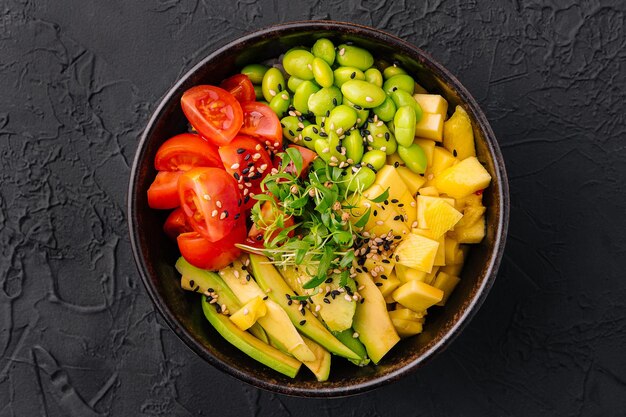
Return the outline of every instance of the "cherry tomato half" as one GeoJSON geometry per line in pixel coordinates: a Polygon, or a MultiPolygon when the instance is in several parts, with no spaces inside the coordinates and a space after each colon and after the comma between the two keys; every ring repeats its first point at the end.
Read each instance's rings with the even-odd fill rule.
{"type": "Polygon", "coordinates": [[[154,209],[172,209],[180,206],[180,200],[178,190],[178,181],[183,172],[179,171],[170,172],[168,171],[162,171],[157,173],[156,178],[150,186],[147,192],[149,206],[154,209]]]}
{"type": "MultiPolygon", "coordinates": [[[[274,223],[278,214],[282,214],[282,212],[269,202],[265,201],[261,207],[261,217],[259,224],[253,223],[250,229],[246,240],[246,244],[252,246],[260,248],[265,247],[264,235],[266,230],[266,227],[274,223]]],[[[284,220],[284,229],[295,225],[293,217],[290,217],[284,220]]],[[[279,234],[282,229],[276,229],[271,235],[269,239],[271,241],[279,234]]],[[[293,230],[288,233],[291,238],[294,234],[293,230]]]]}
{"type": "MultiPolygon", "coordinates": [[[[167,236],[174,240],[181,234],[187,232],[194,231],[188,224],[187,219],[183,209],[180,207],[170,213],[164,224],[163,229],[167,236]]],[[[178,198],[178,192],[177,194],[177,200],[178,198]]]]}
{"type": "MultiPolygon", "coordinates": [[[[317,153],[307,148],[301,146],[295,145],[288,145],[288,148],[292,148],[297,150],[300,152],[302,159],[302,168],[300,173],[300,177],[305,176],[308,171],[308,167],[317,156],[317,153]]],[[[294,175],[296,172],[294,164],[291,161],[290,164],[286,167],[285,171],[294,175]]]]}
{"type": "Polygon", "coordinates": [[[243,207],[246,210],[253,206],[256,200],[251,197],[260,192],[260,184],[263,179],[271,170],[273,166],[270,156],[261,144],[253,138],[247,136],[239,135],[229,144],[219,148],[219,154],[226,170],[236,180],[241,187],[241,193],[243,201],[243,207]]]}
{"type": "Polygon", "coordinates": [[[229,143],[234,137],[242,126],[243,118],[243,112],[240,103],[236,100],[234,96],[224,89],[215,86],[203,85],[198,85],[186,91],[181,98],[181,106],[184,113],[192,126],[205,138],[215,145],[220,146],[229,143]]]}
{"type": "Polygon", "coordinates": [[[222,167],[220,158],[216,147],[199,136],[191,133],[185,133],[174,136],[163,143],[158,150],[155,159],[155,169],[162,171],[186,171],[196,166],[217,167],[222,167]]]}
{"type": "Polygon", "coordinates": [[[193,229],[211,242],[215,242],[224,238],[235,226],[240,216],[242,202],[239,193],[236,180],[223,169],[201,167],[203,168],[194,168],[184,173],[180,178],[178,184],[181,206],[188,218],[188,222],[193,229]]]}
{"type": "Polygon", "coordinates": [[[180,234],[177,239],[178,245],[182,256],[191,264],[199,268],[210,270],[218,270],[225,267],[239,257],[241,250],[234,245],[237,243],[244,243],[246,238],[246,228],[244,219],[240,219],[230,233],[220,240],[215,242],[209,241],[197,232],[191,232],[180,234]]]}
{"type": "Polygon", "coordinates": [[[242,103],[243,117],[243,125],[238,133],[252,136],[257,138],[274,152],[278,152],[282,151],[283,137],[281,124],[277,116],[271,108],[263,103],[252,102],[242,103]]]}
{"type": "Polygon", "coordinates": [[[236,74],[224,80],[220,85],[220,87],[232,94],[240,103],[246,102],[250,102],[255,101],[256,97],[253,84],[247,76],[243,74],[236,74]]]}

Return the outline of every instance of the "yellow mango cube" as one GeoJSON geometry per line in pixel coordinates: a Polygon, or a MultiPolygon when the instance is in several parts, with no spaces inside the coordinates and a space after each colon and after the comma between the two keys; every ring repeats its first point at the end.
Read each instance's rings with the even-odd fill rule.
{"type": "Polygon", "coordinates": [[[438,238],[434,238],[432,230],[428,230],[416,228],[412,228],[411,232],[428,238],[433,240],[437,240],[439,243],[438,251],[435,257],[434,266],[441,266],[445,265],[445,236],[443,235],[438,238]]]}
{"type": "Polygon", "coordinates": [[[483,217],[487,209],[483,206],[467,206],[461,211],[463,214],[463,218],[458,222],[457,227],[469,227],[473,225],[483,217]]]}
{"type": "Polygon", "coordinates": [[[424,280],[423,281],[425,284],[432,285],[441,267],[439,266],[434,266],[431,272],[432,273],[427,274],[424,280]]]}
{"type": "Polygon", "coordinates": [[[399,213],[392,208],[389,208],[385,210],[378,210],[378,213],[385,212],[392,214],[385,220],[377,220],[376,223],[369,231],[373,236],[380,236],[387,235],[391,231],[394,236],[404,236],[409,234],[409,229],[406,224],[406,223],[401,220],[399,213]]]}
{"type": "Polygon", "coordinates": [[[439,245],[439,242],[413,233],[408,233],[397,247],[394,254],[396,262],[405,266],[430,273],[432,270],[439,245]]]}
{"type": "Polygon", "coordinates": [[[427,159],[427,168],[432,166],[433,160],[433,153],[437,142],[427,139],[417,138],[413,141],[421,147],[425,154],[427,159]]]}
{"type": "Polygon", "coordinates": [[[408,189],[404,181],[397,172],[395,167],[390,165],[384,165],[378,172],[376,176],[375,184],[381,187],[383,191],[389,189],[389,199],[398,198],[404,194],[408,189]]]}
{"type": "Polygon", "coordinates": [[[441,199],[438,199],[426,207],[424,214],[424,219],[433,239],[438,239],[455,226],[463,216],[462,214],[449,204],[441,199]]]}
{"type": "Polygon", "coordinates": [[[445,119],[447,112],[448,107],[448,103],[441,95],[431,94],[422,94],[418,93],[413,96],[422,109],[423,113],[433,113],[442,115],[445,119]]]}
{"type": "Polygon", "coordinates": [[[382,273],[378,273],[373,279],[375,284],[378,288],[383,296],[383,297],[387,297],[391,295],[393,291],[399,287],[402,284],[393,271],[389,275],[382,273]]]}
{"type": "Polygon", "coordinates": [[[254,325],[258,319],[264,317],[267,313],[267,306],[261,297],[257,296],[252,299],[233,314],[229,318],[237,327],[243,331],[245,331],[254,325]]]}
{"type": "Polygon", "coordinates": [[[404,284],[394,291],[392,295],[395,300],[403,306],[417,312],[421,312],[438,303],[442,300],[444,295],[443,291],[439,289],[420,281],[413,280],[404,284]]]}
{"type": "Polygon", "coordinates": [[[389,312],[389,316],[393,319],[394,318],[404,320],[414,321],[423,323],[425,320],[426,311],[420,312],[415,312],[407,308],[403,308],[398,304],[399,308],[389,312]]]}
{"type": "Polygon", "coordinates": [[[406,283],[407,281],[414,280],[424,281],[428,273],[424,271],[422,271],[399,264],[396,264],[395,267],[396,276],[402,283],[406,283]]]}
{"type": "Polygon", "coordinates": [[[415,136],[419,138],[424,138],[431,139],[437,142],[442,142],[443,126],[444,121],[444,117],[440,114],[427,113],[423,113],[421,118],[416,125],[415,136]]]}
{"type": "MultiPolygon", "coordinates": [[[[417,218],[416,201],[412,196],[408,190],[407,192],[397,199],[397,203],[394,203],[396,209],[400,214],[404,216],[405,222],[408,227],[412,227],[414,222],[416,222],[417,218]]],[[[392,198],[392,203],[394,201],[392,198]]]]}
{"type": "Polygon", "coordinates": [[[441,147],[437,146],[433,151],[433,160],[432,165],[428,173],[432,174],[436,176],[441,172],[459,162],[459,159],[455,158],[452,153],[441,147]]]}
{"type": "Polygon", "coordinates": [[[442,290],[444,294],[442,299],[437,305],[441,306],[445,305],[447,300],[460,281],[460,279],[456,276],[451,276],[444,272],[439,272],[432,285],[436,288],[442,290]]]}
{"type": "Polygon", "coordinates": [[[477,191],[482,190],[489,186],[492,177],[480,163],[476,157],[469,157],[457,164],[446,169],[435,177],[435,185],[441,193],[444,193],[454,198],[463,198],[477,191]]]}
{"type": "Polygon", "coordinates": [[[457,227],[454,231],[450,233],[450,236],[456,239],[460,243],[468,243],[472,244],[480,243],[485,236],[485,217],[481,216],[473,225],[466,227],[457,227]]]}
{"type": "Polygon", "coordinates": [[[410,194],[414,196],[417,192],[423,185],[427,181],[424,177],[420,175],[415,173],[408,168],[404,166],[400,166],[395,169],[404,182],[410,194]]]}
{"type": "Polygon", "coordinates": [[[421,229],[427,229],[429,228],[426,221],[425,216],[426,209],[432,204],[436,201],[441,200],[447,203],[454,208],[455,203],[454,199],[450,198],[428,196],[422,195],[418,195],[416,200],[417,208],[417,215],[418,227],[421,229]]]}
{"type": "Polygon", "coordinates": [[[423,324],[419,322],[410,320],[405,320],[391,317],[391,320],[397,333],[401,338],[405,338],[413,336],[422,332],[423,330],[423,324]]]}
{"type": "Polygon", "coordinates": [[[376,275],[380,275],[382,274],[388,277],[392,274],[395,264],[395,259],[391,258],[383,258],[378,260],[374,260],[374,258],[367,258],[363,265],[365,271],[371,273],[372,271],[376,271],[376,275]]]}
{"type": "Polygon", "coordinates": [[[444,250],[445,264],[447,265],[454,264],[456,261],[457,252],[459,249],[459,242],[449,237],[445,239],[444,250]]]}
{"type": "Polygon", "coordinates": [[[473,130],[469,115],[461,106],[457,106],[453,115],[448,120],[444,122],[443,131],[443,146],[451,152],[455,156],[462,160],[472,156],[476,156],[474,137],[473,130]]]}
{"type": "Polygon", "coordinates": [[[436,187],[432,186],[426,186],[428,187],[423,187],[419,190],[419,194],[424,196],[439,197],[439,193],[436,187]]]}
{"type": "Polygon", "coordinates": [[[449,275],[454,276],[460,276],[463,267],[463,263],[458,263],[460,264],[447,264],[447,265],[440,268],[439,272],[444,272],[449,275]]]}

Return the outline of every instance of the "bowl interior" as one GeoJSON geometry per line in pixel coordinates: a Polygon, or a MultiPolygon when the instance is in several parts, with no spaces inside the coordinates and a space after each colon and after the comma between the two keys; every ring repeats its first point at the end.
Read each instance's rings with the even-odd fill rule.
{"type": "Polygon", "coordinates": [[[129,190],[129,220],[133,247],[139,268],[149,293],[170,326],[190,348],[217,367],[247,382],[263,388],[294,395],[319,396],[345,395],[373,388],[383,383],[397,378],[407,371],[416,368],[452,339],[481,303],[495,276],[504,240],[508,210],[508,199],[503,162],[491,131],[482,113],[467,91],[442,67],[421,51],[390,35],[366,27],[328,22],[301,22],[272,27],[241,38],[213,53],[194,68],[171,89],[156,110],[146,129],[137,153],[129,190]],[[147,204],[146,191],[156,174],[152,164],[158,147],[168,138],[186,130],[186,121],[179,104],[182,92],[197,84],[216,84],[245,65],[276,57],[294,45],[310,45],[321,36],[329,38],[335,43],[351,42],[369,49],[376,58],[397,63],[408,70],[429,92],[441,94],[448,100],[450,112],[459,104],[463,104],[473,120],[478,157],[493,177],[492,185],[483,193],[488,219],[487,236],[480,245],[473,245],[462,274],[462,280],[444,308],[435,307],[430,310],[423,333],[400,343],[387,355],[379,366],[357,367],[339,358],[333,358],[331,380],[319,384],[304,367],[297,379],[289,379],[254,361],[227,343],[203,318],[198,297],[180,289],[178,275],[173,266],[178,254],[177,248],[161,231],[167,213],[150,209],[147,204]]]}

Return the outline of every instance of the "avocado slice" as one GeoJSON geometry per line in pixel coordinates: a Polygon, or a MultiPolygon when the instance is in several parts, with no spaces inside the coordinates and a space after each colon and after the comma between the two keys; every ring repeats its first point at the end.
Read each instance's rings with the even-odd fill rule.
{"type": "Polygon", "coordinates": [[[215,305],[210,304],[205,297],[201,297],[202,301],[202,307],[206,318],[217,331],[221,335],[230,343],[252,358],[282,374],[294,378],[297,374],[301,365],[299,361],[264,343],[252,335],[246,332],[241,330],[224,315],[217,312],[215,305]]]}
{"type": "Polygon", "coordinates": [[[322,382],[328,380],[330,372],[331,362],[331,355],[324,347],[304,336],[303,339],[306,344],[315,355],[315,360],[303,362],[303,363],[315,376],[318,381],[322,382]]]}
{"type": "MultiPolygon", "coordinates": [[[[266,316],[258,318],[258,322],[278,348],[292,355],[301,361],[314,361],[316,356],[307,345],[292,323],[288,315],[276,302],[268,298],[265,302],[267,309],[266,316]]],[[[247,277],[249,274],[241,261],[239,260],[233,262],[231,266],[226,267],[219,271],[219,275],[233,292],[241,304],[244,304],[256,297],[265,298],[266,294],[261,289],[255,281],[247,277]]]]}
{"type": "Polygon", "coordinates": [[[289,300],[286,296],[295,296],[294,292],[289,287],[275,267],[271,264],[267,258],[259,255],[251,254],[250,258],[253,275],[261,288],[268,293],[269,297],[277,303],[286,311],[295,327],[305,335],[312,339],[330,351],[330,352],[348,359],[359,359],[359,356],[337,340],[323,324],[306,308],[299,309],[300,303],[289,300]]]}
{"type": "MultiPolygon", "coordinates": [[[[197,292],[203,294],[207,292],[209,288],[219,295],[218,299],[220,305],[224,304],[229,311],[234,312],[240,309],[242,305],[234,294],[217,274],[212,272],[195,267],[188,263],[184,258],[180,257],[176,263],[175,267],[181,275],[181,287],[186,290],[197,292]]],[[[267,334],[259,324],[255,323],[248,331],[265,343],[270,343],[267,334]]]]}
{"type": "Polygon", "coordinates": [[[354,352],[359,355],[360,359],[356,360],[349,360],[353,363],[358,366],[364,366],[369,364],[370,360],[367,354],[366,348],[363,344],[359,339],[354,337],[355,330],[351,328],[340,332],[332,332],[335,337],[346,346],[354,352]]]}
{"type": "Polygon", "coordinates": [[[368,354],[372,361],[377,364],[382,358],[400,339],[388,314],[386,304],[384,298],[367,273],[358,273],[355,281],[363,288],[359,292],[363,299],[357,304],[353,326],[356,331],[359,335],[359,339],[364,344],[368,354]]]}

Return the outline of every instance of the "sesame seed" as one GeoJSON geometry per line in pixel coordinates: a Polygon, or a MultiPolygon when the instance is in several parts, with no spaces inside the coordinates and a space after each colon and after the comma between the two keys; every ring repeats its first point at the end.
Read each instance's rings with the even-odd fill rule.
{"type": "Polygon", "coordinates": [[[218,208],[222,208],[222,204],[221,201],[217,200],[216,203],[215,203],[218,208]]]}
{"type": "Polygon", "coordinates": [[[289,98],[290,97],[286,94],[282,94],[281,97],[283,100],[288,100],[289,98]]]}
{"type": "Polygon", "coordinates": [[[277,92],[275,90],[271,89],[270,88],[269,93],[272,97],[276,96],[277,92]]]}
{"type": "Polygon", "coordinates": [[[243,314],[246,315],[250,314],[249,313],[249,309],[248,308],[244,308],[243,310],[243,314]]]}
{"type": "Polygon", "coordinates": [[[413,228],[417,228],[418,224],[418,222],[416,221],[414,221],[411,226],[413,228]]]}
{"type": "Polygon", "coordinates": [[[339,52],[339,55],[342,56],[345,54],[345,48],[341,48],[339,52]]]}
{"type": "Polygon", "coordinates": [[[317,312],[319,312],[321,309],[321,305],[316,305],[315,310],[317,312]]]}
{"type": "Polygon", "coordinates": [[[359,333],[358,332],[354,332],[352,336],[354,337],[352,338],[356,338],[355,339],[359,337],[359,333]]]}
{"type": "Polygon", "coordinates": [[[231,169],[236,170],[237,168],[238,170],[240,166],[239,163],[236,163],[231,165],[231,169]]]}
{"type": "Polygon", "coordinates": [[[301,320],[299,323],[300,326],[304,326],[306,324],[306,320],[301,320]]]}
{"type": "Polygon", "coordinates": [[[221,220],[225,219],[228,215],[227,211],[223,211],[225,212],[222,212],[220,216],[220,220],[221,220]]]}
{"type": "Polygon", "coordinates": [[[410,205],[412,206],[410,207],[416,207],[416,202],[415,201],[411,201],[410,205]]]}
{"type": "Polygon", "coordinates": [[[378,226],[379,224],[379,226],[384,224],[384,222],[380,220],[379,219],[376,223],[378,226]]]}
{"type": "Polygon", "coordinates": [[[213,210],[211,215],[212,217],[216,217],[218,214],[218,210],[213,210]]]}
{"type": "Polygon", "coordinates": [[[374,101],[375,100],[371,97],[370,96],[366,96],[365,98],[366,102],[370,103],[374,101]]]}

